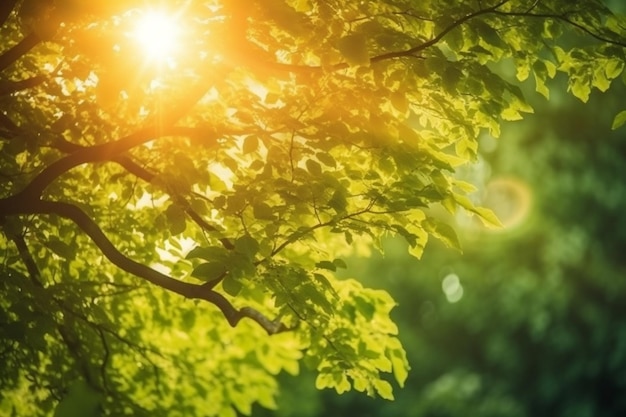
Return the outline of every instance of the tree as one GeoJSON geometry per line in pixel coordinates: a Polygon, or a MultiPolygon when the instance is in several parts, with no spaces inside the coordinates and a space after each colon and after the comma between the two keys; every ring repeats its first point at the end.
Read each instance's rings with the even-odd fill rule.
{"type": "MultiPolygon", "coordinates": [[[[486,188],[527,187],[532,207],[515,227],[489,232],[461,219],[458,234],[466,250],[461,254],[438,245],[429,245],[420,262],[407,256],[405,246],[396,239],[385,242],[385,258],[379,255],[347,260],[350,266],[345,274],[360,276],[364,284],[388,290],[399,303],[393,314],[410,363],[415,368],[391,404],[352,394],[339,396],[313,390],[310,378],[284,378],[278,411],[256,414],[299,417],[360,415],[365,416],[532,416],[536,415],[614,417],[626,413],[624,370],[626,366],[626,346],[623,341],[626,321],[623,299],[626,293],[622,251],[626,240],[621,213],[626,197],[620,190],[625,171],[626,139],[621,131],[607,132],[611,124],[610,116],[621,109],[624,86],[617,86],[605,95],[591,93],[590,108],[571,97],[559,97],[554,104],[534,99],[535,114],[518,123],[504,125],[497,151],[485,146],[481,152],[483,163],[469,172],[491,172],[486,188]],[[305,397],[307,408],[300,407],[305,397]]],[[[500,215],[516,201],[486,199],[500,202],[495,209],[504,223],[513,216],[500,215]]]]}
{"type": "MultiPolygon", "coordinates": [[[[2,109],[0,113],[1,163],[0,217],[4,233],[1,296],[2,410],[20,414],[91,415],[222,415],[249,414],[253,402],[273,408],[277,372],[298,373],[300,360],[317,372],[316,388],[353,389],[393,399],[388,373],[402,386],[409,366],[389,314],[395,303],[386,292],[365,288],[356,280],[338,280],[333,273],[346,266],[341,257],[363,244],[379,247],[382,236],[397,235],[408,241],[410,254],[419,257],[430,235],[458,247],[455,231],[429,211],[434,204],[453,212],[462,207],[495,227],[499,222],[489,210],[474,206],[468,195],[475,187],[453,177],[454,169],[475,159],[480,133],[498,136],[501,120],[516,120],[532,110],[519,88],[491,71],[492,63],[514,64],[520,81],[533,74],[537,91],[548,98],[547,80],[560,71],[568,76],[570,92],[585,102],[593,87],[603,91],[623,72],[626,23],[598,0],[571,3],[558,1],[421,2],[265,1],[156,2],[147,6],[145,1],[11,0],[0,5],[1,36],[6,41],[0,58],[2,109]],[[573,33],[588,40],[584,48],[570,46],[560,35],[573,33]],[[147,28],[157,20],[160,30],[146,35],[147,28]]],[[[615,128],[624,122],[623,112],[614,119],[615,128]]]]}

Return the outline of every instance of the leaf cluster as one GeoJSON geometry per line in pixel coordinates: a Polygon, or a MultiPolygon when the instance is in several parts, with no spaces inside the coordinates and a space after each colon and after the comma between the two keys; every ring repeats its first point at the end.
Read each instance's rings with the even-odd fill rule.
{"type": "MultiPolygon", "coordinates": [[[[472,203],[473,186],[455,178],[454,170],[476,159],[480,134],[499,135],[501,121],[516,120],[532,110],[517,85],[493,71],[497,64],[514,62],[519,80],[533,73],[539,92],[547,96],[548,80],[560,72],[568,77],[571,92],[584,101],[593,87],[604,91],[623,70],[623,22],[597,0],[575,5],[563,1],[435,2],[390,1],[358,2],[305,0],[166,2],[161,6],[185,26],[179,52],[166,64],[147,61],[129,35],[145,4],[139,1],[85,2],[73,0],[11,0],[0,5],[0,35],[6,41],[0,53],[0,220],[2,224],[5,280],[0,298],[7,312],[0,318],[8,327],[6,357],[10,366],[2,388],[12,392],[5,408],[16,406],[17,394],[27,387],[41,400],[42,414],[56,405],[59,414],[84,393],[94,394],[107,415],[159,413],[179,407],[181,413],[219,415],[250,414],[252,401],[271,407],[276,389],[274,375],[282,369],[298,372],[294,360],[301,357],[319,372],[318,387],[351,388],[391,399],[391,387],[384,375],[391,372],[401,386],[409,368],[389,315],[394,300],[384,294],[335,277],[336,269],[346,266],[341,256],[365,244],[381,249],[384,236],[398,236],[407,241],[411,255],[420,257],[430,236],[458,249],[456,232],[435,213],[439,206],[451,214],[466,210],[493,227],[500,225],[493,213],[472,203]],[[564,33],[577,33],[589,40],[585,48],[574,48],[561,40],[564,33]],[[40,357],[30,368],[19,366],[32,356],[40,357]],[[262,331],[276,336],[255,342],[262,331]]],[[[617,128],[625,118],[620,113],[613,124],[617,128]]]]}

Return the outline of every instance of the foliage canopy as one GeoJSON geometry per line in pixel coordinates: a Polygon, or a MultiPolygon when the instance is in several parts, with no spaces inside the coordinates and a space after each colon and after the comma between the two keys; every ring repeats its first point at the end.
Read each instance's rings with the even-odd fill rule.
{"type": "Polygon", "coordinates": [[[540,415],[592,417],[617,417],[626,414],[624,370],[626,366],[626,310],[621,300],[626,296],[625,263],[622,253],[626,242],[626,221],[621,214],[626,201],[622,179],[626,173],[626,138],[621,131],[608,132],[612,116],[623,107],[624,87],[617,85],[607,94],[592,93],[589,106],[554,90],[557,103],[549,103],[536,96],[532,101],[536,113],[520,123],[503,123],[502,140],[495,149],[489,146],[479,147],[479,163],[459,173],[501,195],[516,195],[515,190],[526,186],[529,194],[507,199],[486,198],[506,225],[511,213],[524,211],[523,196],[532,200],[524,219],[508,230],[478,231],[475,224],[460,216],[458,230],[464,253],[447,250],[440,244],[428,245],[421,260],[410,259],[400,239],[385,241],[385,258],[376,253],[366,258],[347,258],[349,267],[344,276],[358,275],[364,284],[387,289],[399,303],[393,314],[410,362],[414,368],[391,404],[349,392],[341,396],[313,390],[312,375],[304,371],[299,378],[281,377],[281,393],[276,411],[257,411],[254,415],[284,417],[346,416],[351,415],[426,417],[527,417],[540,415]]]}
{"type": "MultiPolygon", "coordinates": [[[[600,1],[386,1],[364,2],[300,0],[242,1],[146,1],[10,0],[0,4],[0,36],[5,40],[0,57],[0,215],[4,237],[0,304],[3,412],[66,415],[222,415],[249,414],[253,403],[273,408],[277,372],[298,373],[300,360],[318,372],[317,388],[353,389],[393,399],[389,373],[402,386],[409,367],[389,313],[395,303],[387,293],[365,288],[355,280],[337,280],[333,272],[346,266],[341,257],[364,244],[379,247],[382,236],[398,235],[407,240],[412,255],[419,257],[430,235],[458,247],[456,233],[429,210],[434,205],[473,212],[489,225],[499,225],[492,212],[474,205],[468,195],[475,187],[453,177],[454,169],[475,159],[479,134],[499,135],[501,120],[516,120],[531,110],[518,86],[493,71],[498,62],[512,67],[518,80],[534,77],[538,93],[549,98],[549,79],[564,73],[571,93],[586,102],[593,87],[604,92],[623,71],[626,24],[600,1]],[[141,18],[154,11],[170,17],[179,29],[156,41],[174,44],[161,56],[159,48],[142,49],[135,29],[141,18]],[[586,47],[572,47],[564,35],[586,38],[586,47]]],[[[626,120],[620,112],[613,123],[616,128],[626,120]]]]}

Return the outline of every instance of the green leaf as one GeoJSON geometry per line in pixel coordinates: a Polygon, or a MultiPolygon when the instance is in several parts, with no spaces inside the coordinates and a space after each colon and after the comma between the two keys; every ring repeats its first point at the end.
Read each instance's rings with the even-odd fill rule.
{"type": "Polygon", "coordinates": [[[185,310],[184,310],[181,316],[182,323],[182,329],[186,331],[188,331],[192,329],[196,322],[196,311],[192,309],[187,309],[185,310]]]}
{"type": "Polygon", "coordinates": [[[191,276],[202,280],[206,282],[221,278],[226,271],[227,270],[225,264],[221,262],[208,262],[199,265],[192,270],[191,276]]]}
{"type": "Polygon", "coordinates": [[[208,174],[209,180],[209,185],[210,189],[214,191],[221,192],[227,189],[227,187],[225,183],[216,175],[212,174],[208,174]]]}
{"type": "Polygon", "coordinates": [[[224,260],[227,254],[226,249],[220,246],[211,246],[209,247],[195,247],[186,255],[185,259],[193,259],[198,258],[203,259],[209,261],[220,260],[224,260]]]}
{"type": "Polygon", "coordinates": [[[348,205],[348,202],[343,191],[341,190],[336,190],[333,194],[331,198],[328,202],[328,206],[334,209],[338,213],[344,213],[348,205]]]}
{"type": "Polygon", "coordinates": [[[222,282],[222,287],[226,293],[234,297],[238,295],[242,288],[242,284],[239,280],[234,278],[230,276],[226,276],[222,282]]]}
{"type": "Polygon", "coordinates": [[[230,392],[230,398],[233,403],[241,415],[250,416],[252,413],[252,405],[249,398],[236,391],[230,392]]]}
{"type": "Polygon", "coordinates": [[[475,207],[474,210],[479,216],[484,225],[489,227],[502,228],[503,226],[498,218],[492,210],[482,207],[475,207]]]}
{"type": "Polygon", "coordinates": [[[430,220],[424,223],[424,224],[428,232],[430,233],[445,244],[448,247],[461,250],[461,245],[457,235],[454,229],[449,225],[445,223],[434,220],[430,220]]]}
{"type": "Polygon", "coordinates": [[[252,276],[256,273],[256,268],[254,264],[253,259],[251,256],[236,252],[231,254],[228,260],[229,269],[231,273],[231,277],[238,278],[252,276]]]}
{"type": "Polygon", "coordinates": [[[604,67],[605,74],[608,79],[614,79],[618,77],[622,72],[624,68],[625,64],[623,60],[619,59],[610,59],[604,67]]]}
{"type": "Polygon", "coordinates": [[[504,47],[506,46],[500,37],[497,31],[489,25],[489,24],[482,20],[472,20],[472,24],[477,30],[481,38],[487,43],[493,46],[500,47],[504,47]]]}
{"type": "Polygon", "coordinates": [[[342,394],[350,390],[351,386],[346,375],[342,372],[338,372],[334,374],[335,376],[335,389],[338,394],[342,394]]]}
{"type": "Polygon", "coordinates": [[[321,390],[325,388],[329,388],[334,386],[334,382],[332,374],[325,372],[318,374],[315,381],[315,388],[319,390],[321,390]]]}
{"type": "Polygon", "coordinates": [[[592,85],[601,91],[606,92],[609,88],[611,83],[611,79],[606,76],[605,67],[598,66],[593,72],[592,85]]]}
{"type": "Polygon", "coordinates": [[[547,99],[549,99],[550,94],[548,89],[546,85],[547,73],[547,68],[544,62],[538,59],[533,65],[533,72],[535,80],[536,86],[536,91],[543,95],[547,99]]]}
{"type": "Polygon", "coordinates": [[[612,125],[612,130],[618,129],[619,128],[626,123],[626,110],[624,110],[617,114],[614,119],[612,125]]]}
{"type": "Polygon", "coordinates": [[[400,90],[393,92],[390,96],[390,100],[393,107],[401,113],[405,113],[409,108],[409,101],[407,98],[406,91],[400,90]]]}
{"type": "Polygon", "coordinates": [[[320,152],[316,154],[317,159],[325,165],[333,168],[337,166],[336,161],[333,157],[333,156],[326,152],[320,152]]]}
{"type": "Polygon", "coordinates": [[[55,237],[51,237],[48,241],[44,242],[44,245],[57,255],[62,258],[66,259],[71,260],[75,259],[76,254],[72,248],[64,242],[55,237]]]}
{"type": "Polygon", "coordinates": [[[364,392],[369,388],[369,384],[366,378],[360,377],[353,377],[353,386],[356,391],[360,392],[364,392]]]}
{"type": "Polygon", "coordinates": [[[464,74],[460,70],[452,65],[448,65],[445,69],[442,75],[442,80],[444,88],[450,93],[454,93],[457,89],[457,85],[464,74]]]}
{"type": "Polygon", "coordinates": [[[254,151],[258,148],[258,137],[254,135],[250,135],[245,138],[243,144],[242,150],[243,154],[248,154],[254,151]]]}
{"type": "Polygon", "coordinates": [[[393,400],[394,398],[392,390],[392,387],[387,381],[378,379],[373,381],[373,384],[376,391],[379,396],[385,399],[389,400],[393,400]]]}
{"type": "Polygon", "coordinates": [[[272,208],[268,205],[264,203],[255,203],[253,206],[253,213],[254,217],[260,220],[274,220],[274,212],[272,208]]]}
{"type": "Polygon", "coordinates": [[[337,266],[336,265],[335,263],[328,261],[319,261],[321,262],[316,263],[316,267],[322,269],[324,269],[332,271],[336,271],[337,266]]]}
{"type": "Polygon", "coordinates": [[[321,285],[321,287],[325,290],[331,291],[335,296],[337,295],[328,279],[323,275],[319,273],[313,273],[312,275],[314,279],[317,283],[321,285]]]}
{"type": "Polygon", "coordinates": [[[252,259],[255,256],[259,249],[259,243],[253,238],[249,235],[244,235],[236,240],[234,243],[234,247],[235,251],[245,255],[252,259]]]}
{"type": "Polygon", "coordinates": [[[530,65],[527,59],[519,59],[515,61],[516,67],[516,78],[521,82],[525,81],[528,77],[530,73],[530,65]]]}
{"type": "Polygon", "coordinates": [[[403,387],[406,380],[408,376],[408,363],[404,352],[402,349],[402,354],[400,354],[393,352],[390,359],[392,363],[394,376],[400,387],[403,387]]]}
{"type": "Polygon", "coordinates": [[[237,415],[237,411],[231,406],[227,406],[221,409],[220,417],[238,417],[237,415]]]}
{"type": "Polygon", "coordinates": [[[408,251],[411,255],[418,259],[420,259],[424,251],[424,246],[419,244],[417,244],[409,246],[408,251]]]}
{"type": "Polygon", "coordinates": [[[339,40],[337,44],[337,48],[348,64],[356,66],[363,65],[369,65],[370,60],[368,51],[367,40],[364,34],[356,33],[344,37],[339,40]]]}
{"type": "Polygon", "coordinates": [[[574,96],[580,99],[585,104],[588,100],[591,92],[591,88],[589,83],[586,77],[580,77],[578,78],[570,78],[570,89],[574,96]]]}
{"type": "Polygon", "coordinates": [[[376,308],[371,301],[365,300],[361,297],[355,297],[354,299],[355,305],[357,309],[368,321],[372,319],[376,310],[376,308]]]}
{"type": "Polygon", "coordinates": [[[343,259],[337,258],[333,260],[334,265],[339,268],[345,269],[347,268],[347,264],[346,263],[343,259]]]}
{"type": "Polygon", "coordinates": [[[183,209],[179,206],[175,204],[172,204],[166,209],[165,214],[168,222],[169,230],[172,235],[176,235],[181,233],[185,231],[186,227],[186,222],[185,213],[183,209]]]}
{"type": "Polygon", "coordinates": [[[310,159],[306,161],[306,165],[307,169],[312,175],[317,176],[321,176],[322,174],[322,170],[321,165],[317,162],[313,160],[310,159]]]}
{"type": "Polygon", "coordinates": [[[100,415],[99,408],[101,399],[100,394],[88,385],[83,380],[78,380],[72,384],[67,395],[59,402],[54,411],[54,417],[97,417],[100,415]]]}
{"type": "Polygon", "coordinates": [[[245,196],[238,193],[239,194],[234,194],[227,197],[226,202],[227,200],[227,211],[230,213],[235,213],[239,212],[245,208],[247,200],[245,196]]]}

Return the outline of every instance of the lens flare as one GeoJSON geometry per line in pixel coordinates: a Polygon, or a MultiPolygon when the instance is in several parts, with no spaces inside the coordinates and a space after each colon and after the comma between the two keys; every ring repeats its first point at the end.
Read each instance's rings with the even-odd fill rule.
{"type": "Polygon", "coordinates": [[[178,46],[178,38],[180,34],[180,28],[174,17],[162,12],[151,11],[142,15],[137,22],[134,32],[134,37],[142,50],[148,58],[152,60],[163,61],[171,58],[175,53],[178,46]]]}

